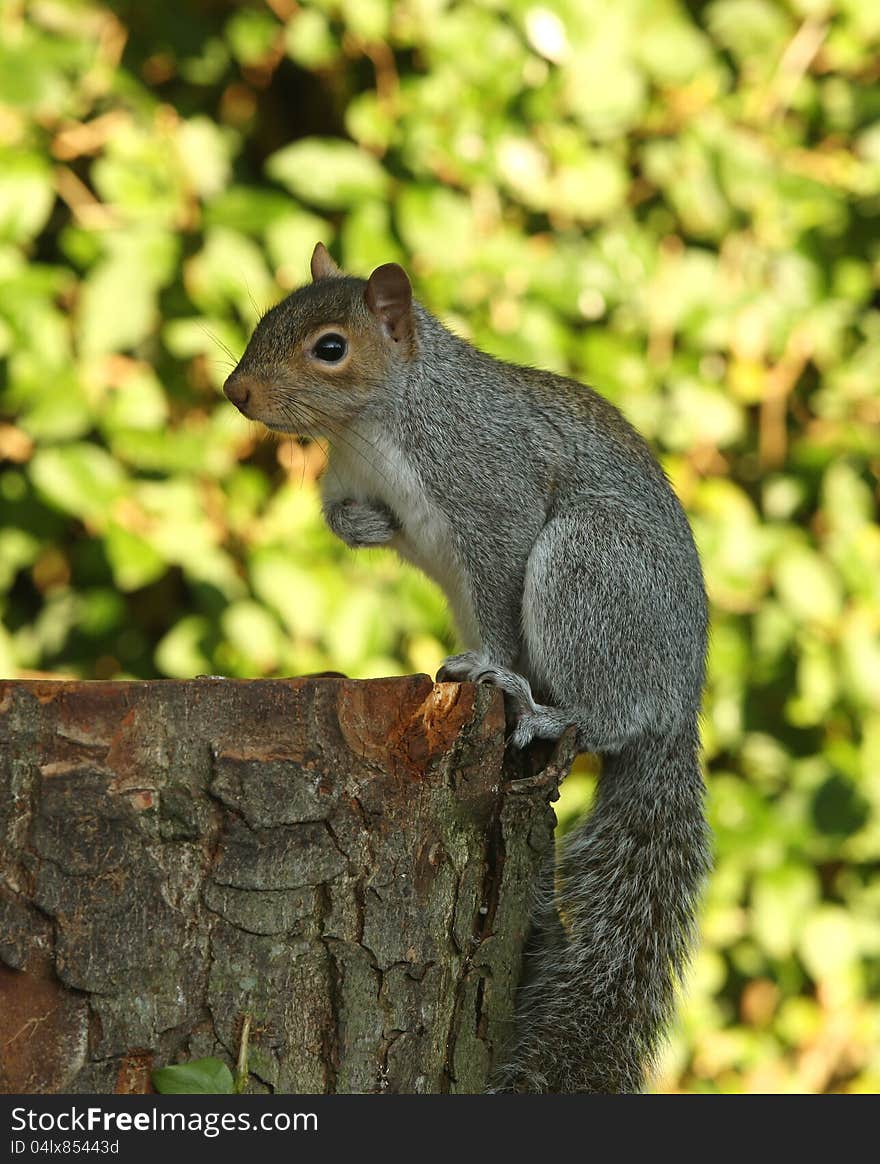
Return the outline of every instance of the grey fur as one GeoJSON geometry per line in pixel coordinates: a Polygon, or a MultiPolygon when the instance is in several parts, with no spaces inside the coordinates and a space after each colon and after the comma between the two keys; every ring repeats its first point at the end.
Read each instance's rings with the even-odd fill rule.
{"type": "Polygon", "coordinates": [[[327,503],[323,510],[326,523],[333,533],[351,548],[363,548],[384,545],[390,542],[394,534],[400,527],[393,513],[386,507],[375,504],[369,505],[350,500],[327,503]]]}
{"type": "Polygon", "coordinates": [[[686,517],[654,455],[617,409],[591,389],[553,374],[497,361],[452,334],[424,308],[413,302],[409,339],[400,345],[370,319],[362,279],[328,278],[296,292],[263,318],[236,372],[271,384],[274,397],[330,437],[331,455],[322,487],[327,524],[349,545],[389,544],[445,588],[467,650],[446,660],[439,677],[495,683],[507,693],[517,716],[512,739],[520,748],[576,725],[579,749],[602,754],[603,764],[595,807],[563,847],[554,886],[551,870],[538,905],[513,1048],[493,1084],[493,1090],[602,1092],[641,1091],[673,1012],[676,990],[694,939],[696,904],[709,864],[697,722],[704,673],[707,615],[701,568],[686,517]],[[317,324],[350,321],[371,337],[383,374],[364,375],[362,396],[296,383],[287,356],[317,324]]]}

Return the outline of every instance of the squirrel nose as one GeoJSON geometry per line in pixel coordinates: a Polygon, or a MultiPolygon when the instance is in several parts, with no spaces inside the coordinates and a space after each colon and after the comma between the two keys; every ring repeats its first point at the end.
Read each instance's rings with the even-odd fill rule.
{"type": "Polygon", "coordinates": [[[245,377],[238,376],[234,373],[226,379],[223,391],[227,397],[243,414],[247,416],[247,407],[251,397],[251,382],[245,377]]]}

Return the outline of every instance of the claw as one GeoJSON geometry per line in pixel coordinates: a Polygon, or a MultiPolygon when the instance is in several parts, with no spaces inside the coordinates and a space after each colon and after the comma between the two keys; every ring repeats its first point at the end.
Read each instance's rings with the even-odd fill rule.
{"type": "Polygon", "coordinates": [[[512,745],[520,749],[526,748],[532,741],[535,735],[535,725],[532,717],[524,715],[520,717],[510,738],[512,745]]]}
{"type": "Polygon", "coordinates": [[[437,682],[457,682],[472,681],[474,677],[474,669],[476,658],[474,652],[463,652],[465,653],[448,657],[443,663],[437,673],[437,682]]]}

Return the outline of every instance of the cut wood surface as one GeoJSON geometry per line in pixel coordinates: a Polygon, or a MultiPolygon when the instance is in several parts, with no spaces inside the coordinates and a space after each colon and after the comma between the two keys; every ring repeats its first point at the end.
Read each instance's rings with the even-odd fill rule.
{"type": "Polygon", "coordinates": [[[0,681],[0,1091],[24,1093],[144,1091],[152,1068],[213,1054],[234,1065],[247,1024],[248,1090],[288,1092],[480,1092],[510,1030],[531,893],[551,841],[554,818],[547,802],[571,761],[566,744],[539,760],[505,751],[503,700],[493,689],[413,677],[367,681],[326,678],[131,682],[0,681]]]}

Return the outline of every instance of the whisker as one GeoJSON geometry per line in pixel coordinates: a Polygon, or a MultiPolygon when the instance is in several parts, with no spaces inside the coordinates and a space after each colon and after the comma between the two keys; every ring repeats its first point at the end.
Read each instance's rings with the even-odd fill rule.
{"type": "Polygon", "coordinates": [[[325,415],[321,417],[331,443],[337,442],[346,446],[352,453],[358,457],[389,486],[389,489],[393,489],[392,481],[382,469],[376,459],[377,457],[387,462],[388,458],[367,439],[362,434],[349,430],[346,434],[331,418],[325,415]],[[357,437],[363,447],[357,447],[350,438],[351,435],[357,437]]]}
{"type": "Polygon", "coordinates": [[[233,362],[233,367],[238,364],[238,359],[229,347],[203,323],[200,321],[200,328],[229,358],[233,362]]]}
{"type": "MultiPolygon", "coordinates": [[[[319,419],[327,430],[332,442],[334,439],[345,446],[381,477],[389,487],[393,488],[392,481],[382,470],[376,460],[367,455],[363,448],[357,447],[349,437],[356,437],[366,449],[382,458],[387,462],[388,458],[371,442],[359,432],[349,429],[344,433],[333,417],[309,400],[303,407],[319,419]]],[[[287,394],[282,393],[280,404],[285,417],[294,420],[299,419],[291,406],[300,402],[292,402],[287,394]]]]}
{"type": "MultiPolygon", "coordinates": [[[[281,401],[281,411],[285,418],[290,421],[295,430],[300,429],[307,423],[304,418],[298,415],[296,410],[291,403],[281,401]]],[[[327,451],[323,443],[317,440],[313,442],[320,448],[324,461],[324,469],[332,475],[341,486],[341,481],[337,473],[332,467],[327,451]]],[[[303,458],[302,467],[301,487],[304,487],[305,471],[305,458],[303,458]]]]}
{"type": "MultiPolygon", "coordinates": [[[[305,410],[313,413],[319,417],[328,431],[328,436],[331,442],[335,440],[347,446],[353,454],[359,457],[390,486],[390,482],[380,468],[349,440],[334,424],[331,418],[310,404],[305,406],[305,410]]],[[[293,401],[281,401],[281,410],[286,419],[290,420],[293,425],[301,425],[304,418],[298,414],[293,401]]],[[[333,466],[328,455],[325,451],[325,468],[331,473],[335,480],[341,484],[341,480],[333,466]]],[[[373,448],[365,438],[361,438],[369,447],[373,448]]]]}
{"type": "Polygon", "coordinates": [[[311,448],[311,444],[306,445],[301,445],[301,488],[304,488],[305,482],[306,454],[306,450],[311,448]]]}
{"type": "Polygon", "coordinates": [[[245,285],[248,296],[257,318],[260,321],[265,314],[265,311],[260,310],[256,302],[247,280],[245,280],[245,285]]]}

